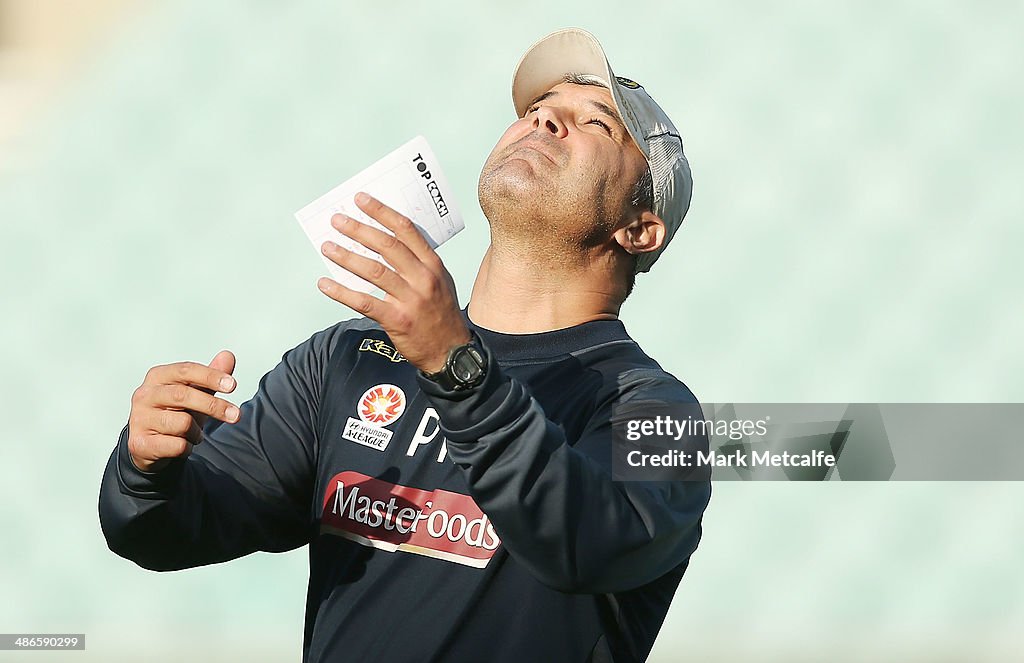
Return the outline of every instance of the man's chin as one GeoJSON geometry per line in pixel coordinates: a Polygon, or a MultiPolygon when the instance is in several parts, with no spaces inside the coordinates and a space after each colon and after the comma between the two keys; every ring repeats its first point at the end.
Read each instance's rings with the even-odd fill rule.
{"type": "Polygon", "coordinates": [[[478,194],[482,208],[486,211],[488,205],[517,208],[520,214],[527,213],[541,200],[551,200],[551,188],[549,183],[537,177],[532,164],[522,158],[504,161],[481,175],[478,187],[478,194]]]}
{"type": "Polygon", "coordinates": [[[535,185],[529,185],[519,180],[510,180],[503,179],[496,181],[491,181],[485,185],[482,181],[478,194],[481,208],[492,229],[504,229],[511,233],[529,232],[535,234],[538,226],[551,211],[551,197],[549,191],[541,190],[535,185]]]}
{"type": "Polygon", "coordinates": [[[546,158],[536,152],[521,150],[507,156],[494,166],[490,172],[492,176],[507,181],[518,189],[526,186],[536,186],[544,182],[542,171],[545,164],[550,165],[546,158]]]}

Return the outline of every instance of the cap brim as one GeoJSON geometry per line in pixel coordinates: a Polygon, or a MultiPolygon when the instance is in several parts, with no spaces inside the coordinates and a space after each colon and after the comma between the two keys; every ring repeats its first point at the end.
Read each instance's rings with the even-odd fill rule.
{"type": "Polygon", "coordinates": [[[600,77],[610,88],[615,78],[601,45],[593,35],[581,29],[571,28],[557,31],[545,37],[529,48],[520,61],[513,76],[512,93],[514,106],[518,116],[522,117],[531,102],[554,86],[564,81],[566,74],[572,73],[600,77]]]}
{"type": "Polygon", "coordinates": [[[622,97],[617,80],[604,51],[596,37],[587,31],[577,28],[566,28],[550,34],[532,45],[520,60],[513,77],[512,92],[514,107],[518,117],[522,117],[532,102],[556,85],[563,82],[567,74],[574,74],[597,77],[605,83],[612,97],[614,105],[622,118],[633,141],[645,157],[649,157],[648,146],[642,129],[622,97]]]}

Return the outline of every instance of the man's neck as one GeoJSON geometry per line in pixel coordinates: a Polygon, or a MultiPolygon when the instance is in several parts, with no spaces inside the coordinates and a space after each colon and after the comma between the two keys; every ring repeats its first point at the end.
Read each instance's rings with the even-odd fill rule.
{"type": "Polygon", "coordinates": [[[497,250],[492,244],[485,254],[474,284],[468,309],[469,318],[476,325],[493,331],[516,334],[543,332],[571,327],[588,321],[617,318],[621,302],[621,295],[607,277],[610,268],[606,266],[564,265],[554,269],[523,253],[497,250]]]}

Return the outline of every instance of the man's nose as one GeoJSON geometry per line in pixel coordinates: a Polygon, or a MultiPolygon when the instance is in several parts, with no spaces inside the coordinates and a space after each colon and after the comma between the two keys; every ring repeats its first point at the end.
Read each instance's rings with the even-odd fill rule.
{"type": "Polygon", "coordinates": [[[535,130],[541,128],[549,132],[558,138],[563,138],[568,133],[568,129],[558,109],[552,106],[541,106],[534,114],[534,122],[533,126],[535,130]]]}

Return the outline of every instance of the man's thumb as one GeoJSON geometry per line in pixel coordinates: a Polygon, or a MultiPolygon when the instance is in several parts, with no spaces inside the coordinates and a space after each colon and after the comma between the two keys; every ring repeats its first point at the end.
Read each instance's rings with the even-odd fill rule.
{"type": "Polygon", "coordinates": [[[209,365],[211,368],[222,371],[230,375],[233,373],[235,367],[236,359],[233,353],[227,350],[222,350],[212,360],[209,365]]]}

